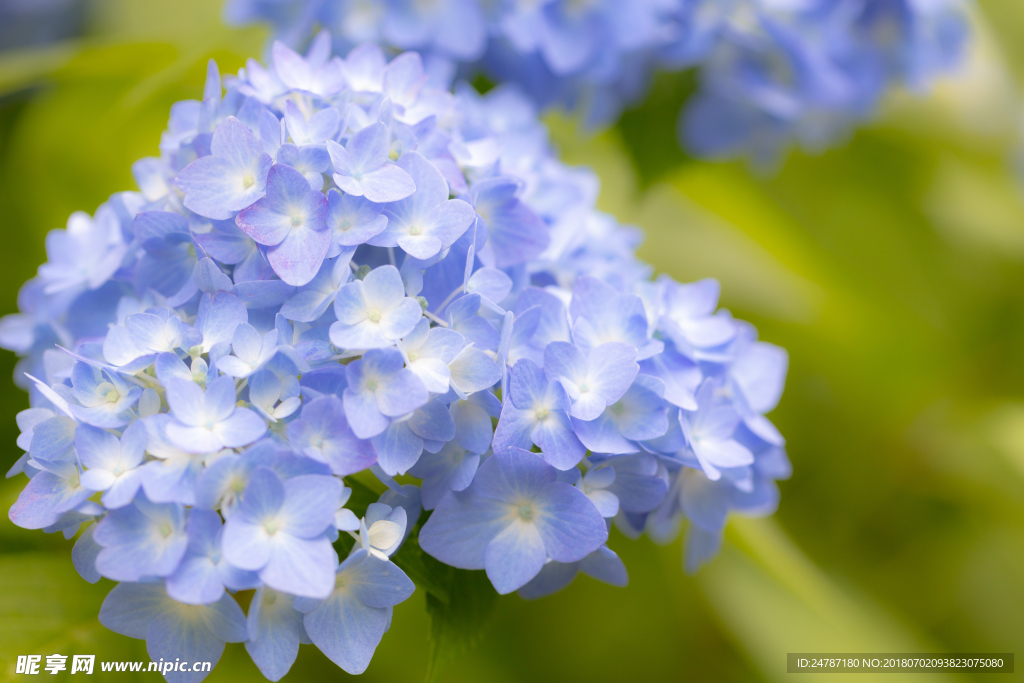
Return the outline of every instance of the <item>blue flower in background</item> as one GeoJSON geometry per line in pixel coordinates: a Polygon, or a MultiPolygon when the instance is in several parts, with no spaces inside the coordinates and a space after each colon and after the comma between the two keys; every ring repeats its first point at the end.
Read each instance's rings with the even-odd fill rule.
{"type": "Polygon", "coordinates": [[[438,566],[415,552],[462,569],[483,569],[496,591],[534,598],[559,590],[581,572],[612,585],[626,585],[626,568],[607,543],[609,525],[664,541],[687,523],[686,565],[691,571],[716,553],[728,513],[770,514],[778,503],[777,480],[790,475],[782,436],[766,415],[779,402],[789,361],[784,350],[757,339],[756,329],[718,309],[718,283],[650,280],[650,268],[634,257],[639,235],[596,209],[597,179],[556,160],[532,103],[512,87],[486,94],[435,87],[451,59],[464,59],[479,19],[481,60],[491,54],[498,29],[569,70],[615,74],[614,56],[633,53],[665,26],[679,30],[671,2],[644,4],[640,13],[603,3],[515,6],[513,20],[455,1],[429,6],[397,3],[376,32],[411,42],[426,40],[410,22],[450,20],[455,34],[430,33],[427,61],[410,52],[390,60],[372,43],[332,58],[330,36],[321,33],[304,57],[278,42],[268,68],[254,62],[224,81],[211,63],[202,102],[175,104],[159,157],[143,159],[133,169],[142,192],[115,194],[90,221],[79,215],[19,299],[21,311],[0,321],[0,343],[22,355],[18,378],[30,391],[31,408],[18,415],[20,458],[8,474],[28,479],[8,516],[23,527],[76,536],[72,562],[86,581],[121,580],[103,604],[100,621],[120,634],[146,639],[150,654],[216,662],[226,642],[242,642],[262,674],[275,681],[289,672],[301,643],[312,643],[348,673],[365,671],[398,605],[415,589],[400,567],[438,566]],[[605,32],[601,48],[567,44],[592,29],[605,32]],[[234,593],[256,589],[245,614],[234,593]],[[83,241],[88,260],[78,259],[67,239],[83,241]]]}
{"type": "Polygon", "coordinates": [[[228,23],[270,22],[278,38],[297,48],[310,43],[315,25],[331,29],[339,52],[369,40],[397,50],[418,49],[424,56],[427,77],[435,84],[448,84],[453,76],[470,77],[482,73],[494,81],[516,83],[541,107],[557,106],[582,112],[587,123],[605,125],[616,121],[623,109],[642,100],[656,71],[695,68],[701,81],[698,93],[679,114],[679,140],[691,153],[712,158],[746,156],[759,166],[772,166],[794,142],[814,151],[841,139],[847,130],[872,116],[882,95],[893,86],[923,91],[934,78],[957,67],[963,59],[968,30],[967,0],[941,0],[925,3],[908,0],[813,0],[793,4],[764,0],[625,0],[618,2],[580,2],[576,0],[544,0],[530,3],[453,0],[425,3],[402,0],[286,0],[231,0],[224,9],[228,23]]]}

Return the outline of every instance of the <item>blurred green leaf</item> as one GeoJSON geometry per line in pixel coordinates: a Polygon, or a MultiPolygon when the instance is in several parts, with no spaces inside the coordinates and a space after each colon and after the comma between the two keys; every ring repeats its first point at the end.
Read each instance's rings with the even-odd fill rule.
{"type": "MultiPolygon", "coordinates": [[[[822,574],[792,543],[773,520],[735,518],[730,523],[727,535],[731,542],[724,547],[722,555],[701,573],[700,579],[723,624],[770,680],[790,680],[786,668],[786,652],[888,652],[927,653],[940,651],[934,644],[924,642],[862,595],[852,595],[822,574]]],[[[947,674],[918,674],[917,678],[928,681],[956,681],[958,677],[947,674]]],[[[902,681],[902,674],[872,674],[872,681],[902,681]]],[[[803,674],[809,681],[832,680],[829,674],[803,674]]]]}
{"type": "Polygon", "coordinates": [[[81,49],[78,42],[68,42],[43,47],[29,48],[0,54],[0,96],[31,85],[67,63],[81,49]]]}
{"type": "MultiPolygon", "coordinates": [[[[99,622],[97,616],[104,597],[114,584],[106,580],[94,585],[87,584],[78,576],[70,562],[69,553],[47,553],[33,552],[0,555],[0,652],[0,680],[21,679],[15,673],[17,655],[33,654],[52,655],[94,654],[98,660],[148,660],[144,642],[123,637],[106,630],[99,622]]],[[[118,680],[142,680],[143,676],[118,674],[118,680]]]]}
{"type": "Polygon", "coordinates": [[[625,111],[615,126],[634,165],[638,171],[641,187],[648,187],[691,159],[678,143],[677,120],[686,102],[697,91],[698,77],[695,69],[685,71],[656,73],[649,93],[641,103],[625,111]]]}

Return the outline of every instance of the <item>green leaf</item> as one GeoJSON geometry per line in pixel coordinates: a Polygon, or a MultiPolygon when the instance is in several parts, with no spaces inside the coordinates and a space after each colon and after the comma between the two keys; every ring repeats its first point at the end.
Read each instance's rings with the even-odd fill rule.
{"type": "Polygon", "coordinates": [[[497,594],[483,570],[471,571],[458,569],[443,564],[424,554],[424,558],[431,571],[431,577],[447,591],[449,601],[445,602],[429,590],[426,596],[427,611],[430,617],[430,649],[426,679],[427,683],[439,680],[444,667],[467,649],[479,641],[483,629],[496,603],[497,594]]]}
{"type": "Polygon", "coordinates": [[[424,552],[418,545],[418,534],[419,528],[416,528],[404,542],[401,549],[392,557],[392,561],[408,575],[418,587],[423,589],[437,600],[446,605],[450,603],[450,586],[441,579],[437,568],[438,562],[424,552]]]}
{"type": "MultiPolygon", "coordinates": [[[[359,473],[345,478],[345,483],[352,491],[349,499],[344,506],[352,511],[359,519],[364,516],[369,505],[377,502],[383,491],[376,490],[370,485],[377,480],[367,471],[359,473]]],[[[415,524],[415,519],[410,521],[415,524]]]]}
{"type": "MultiPolygon", "coordinates": [[[[418,543],[418,534],[422,524],[418,524],[391,560],[409,576],[417,586],[425,591],[427,612],[430,618],[429,641],[430,645],[426,679],[427,683],[438,680],[445,666],[478,642],[482,631],[494,607],[498,596],[484,571],[470,571],[458,569],[442,563],[424,552],[418,543]]],[[[429,515],[425,513],[420,519],[424,524],[429,515]]]]}

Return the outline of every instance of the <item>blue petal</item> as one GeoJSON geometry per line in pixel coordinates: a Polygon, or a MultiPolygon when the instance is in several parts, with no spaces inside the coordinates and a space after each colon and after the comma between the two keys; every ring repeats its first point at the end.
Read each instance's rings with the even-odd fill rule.
{"type": "Polygon", "coordinates": [[[495,536],[487,546],[485,554],[485,568],[488,576],[498,593],[504,595],[520,588],[537,575],[543,566],[547,556],[545,545],[538,527],[535,524],[516,519],[495,536]]]}
{"type": "Polygon", "coordinates": [[[297,656],[300,642],[305,638],[302,614],[293,608],[294,597],[263,586],[258,589],[250,604],[247,620],[247,630],[248,638],[245,644],[246,649],[262,674],[271,681],[277,681],[289,671],[297,656]]]}

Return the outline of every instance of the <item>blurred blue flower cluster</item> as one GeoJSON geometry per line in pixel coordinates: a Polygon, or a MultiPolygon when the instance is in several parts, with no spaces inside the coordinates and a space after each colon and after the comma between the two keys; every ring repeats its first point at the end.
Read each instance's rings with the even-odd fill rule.
{"type": "Polygon", "coordinates": [[[924,88],[934,77],[955,67],[962,61],[967,34],[967,0],[499,0],[433,0],[228,0],[225,13],[229,23],[271,22],[275,37],[296,48],[305,47],[319,26],[333,30],[338,51],[369,40],[392,50],[420,50],[434,83],[443,87],[455,76],[466,78],[481,73],[496,82],[517,82],[539,107],[560,106],[580,112],[592,126],[615,122],[624,107],[641,101],[656,71],[697,67],[702,87],[679,115],[679,137],[688,152],[707,157],[747,156],[758,165],[772,165],[793,142],[819,150],[871,115],[889,87],[924,88]]]}
{"type": "MultiPolygon", "coordinates": [[[[691,571],[717,551],[729,510],[766,515],[778,504],[776,481],[790,473],[782,437],[767,418],[783,391],[788,356],[718,306],[718,283],[654,280],[633,254],[640,235],[596,210],[597,179],[554,158],[531,102],[511,86],[481,96],[467,86],[451,91],[431,87],[419,55],[408,51],[391,60],[372,42],[332,58],[330,35],[321,32],[304,56],[277,42],[269,69],[254,61],[224,82],[211,61],[202,100],[175,103],[157,157],[140,159],[132,168],[140,191],[114,194],[92,217],[78,212],[47,237],[48,261],[20,292],[20,313],[0,319],[0,344],[21,354],[17,376],[30,391],[32,407],[18,415],[23,455],[7,476],[26,475],[29,482],[8,514],[21,527],[78,536],[72,559],[84,579],[120,581],[103,604],[99,619],[114,631],[145,640],[152,658],[218,661],[226,642],[242,642],[265,676],[276,681],[290,669],[301,643],[312,643],[348,673],[362,673],[391,622],[392,607],[410,597],[415,585],[390,558],[415,533],[421,550],[452,567],[484,570],[497,591],[537,598],[563,588],[580,572],[618,586],[627,583],[626,568],[606,543],[613,522],[627,535],[669,540],[688,519],[686,562],[691,571]],[[349,508],[355,476],[376,476],[388,490],[359,517],[349,508]],[[246,615],[230,594],[256,589],[246,615]]],[[[201,673],[170,672],[170,680],[199,680],[201,673]]]]}

